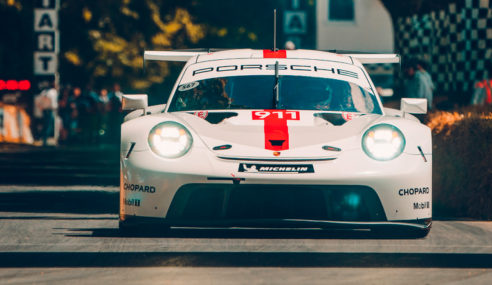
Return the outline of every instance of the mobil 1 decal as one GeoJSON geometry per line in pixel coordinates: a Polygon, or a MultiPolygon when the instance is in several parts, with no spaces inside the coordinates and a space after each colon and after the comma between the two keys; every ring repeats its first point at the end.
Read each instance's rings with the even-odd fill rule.
{"type": "Polygon", "coordinates": [[[299,111],[277,110],[265,110],[261,111],[252,111],[252,120],[260,120],[264,121],[265,149],[270,150],[276,151],[289,150],[289,133],[287,121],[292,120],[300,120],[300,115],[299,111]]]}
{"type": "Polygon", "coordinates": [[[141,201],[140,199],[125,199],[127,198],[123,199],[123,203],[128,206],[131,206],[140,207],[141,201]]]}
{"type": "Polygon", "coordinates": [[[413,203],[413,209],[416,210],[430,209],[430,201],[426,201],[424,202],[417,202],[413,203]]]}

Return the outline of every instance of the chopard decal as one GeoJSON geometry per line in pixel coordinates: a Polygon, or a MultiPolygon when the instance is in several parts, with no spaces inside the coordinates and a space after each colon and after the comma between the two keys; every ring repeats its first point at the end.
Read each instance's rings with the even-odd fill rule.
{"type": "Polygon", "coordinates": [[[429,187],[414,187],[416,188],[399,189],[398,194],[401,196],[413,195],[428,194],[430,193],[430,191],[429,187]]]}
{"type": "Polygon", "coordinates": [[[124,186],[124,190],[135,192],[142,192],[151,193],[155,193],[156,189],[154,186],[141,185],[135,184],[129,184],[125,183],[124,186]]]}

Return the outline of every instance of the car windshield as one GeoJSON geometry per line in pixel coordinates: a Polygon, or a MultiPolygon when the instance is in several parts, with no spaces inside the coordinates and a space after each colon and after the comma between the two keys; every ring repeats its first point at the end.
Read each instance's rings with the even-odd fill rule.
{"type": "Polygon", "coordinates": [[[297,76],[282,76],[278,78],[279,89],[278,100],[274,88],[276,80],[275,76],[261,76],[242,76],[211,78],[179,85],[170,104],[169,111],[221,110],[226,109],[287,109],[353,112],[381,114],[381,110],[375,95],[363,88],[351,82],[328,78],[297,76]]]}

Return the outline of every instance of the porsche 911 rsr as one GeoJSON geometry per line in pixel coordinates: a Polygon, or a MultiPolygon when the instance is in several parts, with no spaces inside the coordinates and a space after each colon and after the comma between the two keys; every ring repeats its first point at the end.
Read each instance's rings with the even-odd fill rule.
{"type": "Polygon", "coordinates": [[[402,110],[384,108],[374,86],[361,62],[386,62],[398,60],[395,55],[343,55],[318,51],[299,50],[279,51],[245,49],[214,52],[145,52],[146,60],[187,61],[166,104],[147,107],[147,95],[124,95],[123,108],[132,111],[122,125],[121,152],[120,228],[144,225],[159,228],[172,226],[229,227],[295,227],[380,230],[396,228],[425,237],[430,228],[432,212],[432,156],[431,131],[409,113],[426,113],[426,99],[402,99],[402,110]]]}

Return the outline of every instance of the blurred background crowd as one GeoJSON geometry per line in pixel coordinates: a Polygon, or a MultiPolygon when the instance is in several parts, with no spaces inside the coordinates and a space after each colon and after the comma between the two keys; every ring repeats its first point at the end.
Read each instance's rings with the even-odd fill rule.
{"type": "Polygon", "coordinates": [[[89,86],[84,89],[77,86],[73,86],[67,85],[60,88],[52,81],[49,86],[42,88],[40,93],[34,97],[34,119],[32,128],[34,139],[38,141],[41,140],[43,145],[47,145],[50,138],[50,145],[67,144],[117,144],[119,140],[120,126],[122,117],[121,104],[122,93],[119,84],[115,83],[111,89],[103,88],[96,90],[89,86]]]}

